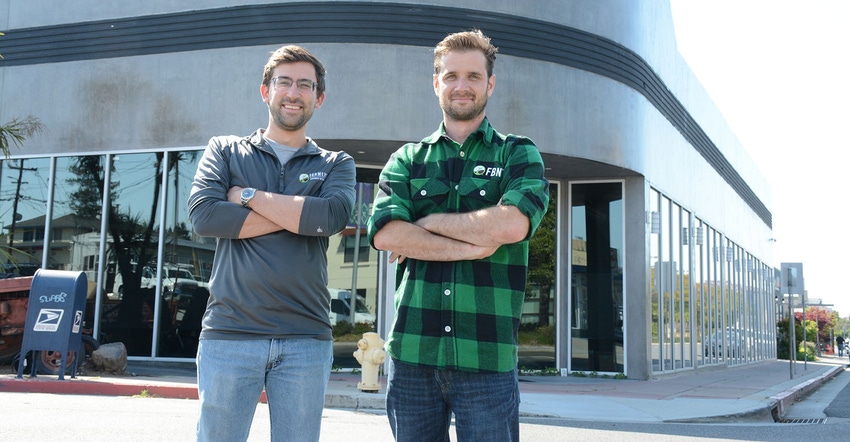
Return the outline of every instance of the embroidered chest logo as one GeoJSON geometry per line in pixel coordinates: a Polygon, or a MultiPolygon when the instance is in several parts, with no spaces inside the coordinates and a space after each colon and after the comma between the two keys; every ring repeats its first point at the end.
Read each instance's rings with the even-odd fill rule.
{"type": "Polygon", "coordinates": [[[311,180],[318,180],[323,181],[326,179],[327,173],[325,172],[315,172],[308,174],[305,173],[298,176],[301,183],[306,183],[311,180]]]}
{"type": "Polygon", "coordinates": [[[487,167],[479,165],[473,169],[473,174],[477,176],[498,177],[502,177],[503,168],[499,167],[498,168],[494,167],[487,167]]]}

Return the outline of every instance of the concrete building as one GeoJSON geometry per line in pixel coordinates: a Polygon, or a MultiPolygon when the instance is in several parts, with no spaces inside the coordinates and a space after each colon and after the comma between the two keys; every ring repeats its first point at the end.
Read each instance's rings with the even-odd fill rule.
{"type": "MultiPolygon", "coordinates": [[[[110,266],[132,273],[132,263],[193,266],[195,275],[208,275],[210,240],[194,236],[187,221],[185,202],[198,157],[211,135],[247,134],[267,123],[267,110],[259,95],[262,67],[269,53],[283,44],[301,44],[317,55],[328,67],[327,98],[310,123],[308,134],[325,148],[349,152],[358,163],[358,182],[372,184],[391,153],[405,142],[417,141],[437,129],[441,115],[432,88],[432,47],[448,33],[480,27],[499,48],[496,89],[487,106],[487,116],[499,131],[531,136],[543,155],[552,189],[549,224],[532,250],[537,257],[520,332],[520,368],[618,374],[641,379],[705,367],[751,363],[776,357],[774,282],[771,248],[770,188],[676,49],[670,6],[667,1],[587,0],[514,0],[256,1],[249,4],[224,0],[103,4],[92,0],[0,1],[0,106],[0,124],[29,115],[39,118],[47,129],[0,163],[0,216],[6,245],[24,246],[15,222],[45,218],[43,234],[29,236],[38,242],[49,236],[50,222],[70,215],[99,222],[100,246],[88,259],[101,277],[95,303],[106,303],[106,282],[110,266]]],[[[132,358],[190,360],[193,351],[173,313],[159,296],[126,297],[118,311],[101,308],[93,326],[109,340],[144,336],[129,349],[132,358]]],[[[359,293],[377,318],[376,330],[384,336],[391,316],[392,270],[353,225],[330,241],[331,287],[359,293]]],[[[82,271],[86,262],[57,262],[49,246],[26,257],[43,265],[82,271]]],[[[341,339],[338,365],[352,364],[350,349],[341,339]]],[[[373,186],[362,186],[363,210],[367,212],[373,186]]]]}

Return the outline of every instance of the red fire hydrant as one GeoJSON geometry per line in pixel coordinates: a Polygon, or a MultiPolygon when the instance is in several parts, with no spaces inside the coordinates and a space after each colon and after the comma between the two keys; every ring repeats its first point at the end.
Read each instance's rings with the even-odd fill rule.
{"type": "Polygon", "coordinates": [[[376,392],[381,389],[378,380],[378,375],[379,367],[385,362],[386,354],[383,349],[384,341],[377,333],[371,332],[363,333],[363,338],[357,342],[358,350],[352,353],[362,367],[361,381],[357,386],[361,391],[368,392],[376,392]]]}

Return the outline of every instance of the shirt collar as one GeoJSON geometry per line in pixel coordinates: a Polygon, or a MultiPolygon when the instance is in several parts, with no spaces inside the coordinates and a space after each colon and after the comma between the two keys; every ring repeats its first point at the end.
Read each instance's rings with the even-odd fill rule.
{"type": "MultiPolygon", "coordinates": [[[[492,125],[489,122],[486,116],[480,125],[470,136],[479,136],[485,143],[485,145],[491,145],[496,132],[492,125]]],[[[452,140],[445,132],[445,123],[441,122],[439,128],[432,134],[422,140],[423,144],[433,145],[438,143],[441,139],[452,140]]],[[[466,140],[460,140],[461,144],[466,140]]]]}

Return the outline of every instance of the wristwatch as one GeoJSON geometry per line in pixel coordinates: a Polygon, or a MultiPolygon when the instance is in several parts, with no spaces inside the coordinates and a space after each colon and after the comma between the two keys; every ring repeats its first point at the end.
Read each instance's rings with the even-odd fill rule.
{"type": "Polygon", "coordinates": [[[257,189],[251,187],[243,189],[241,193],[241,203],[243,207],[251,209],[248,205],[249,201],[254,197],[257,189]]]}

